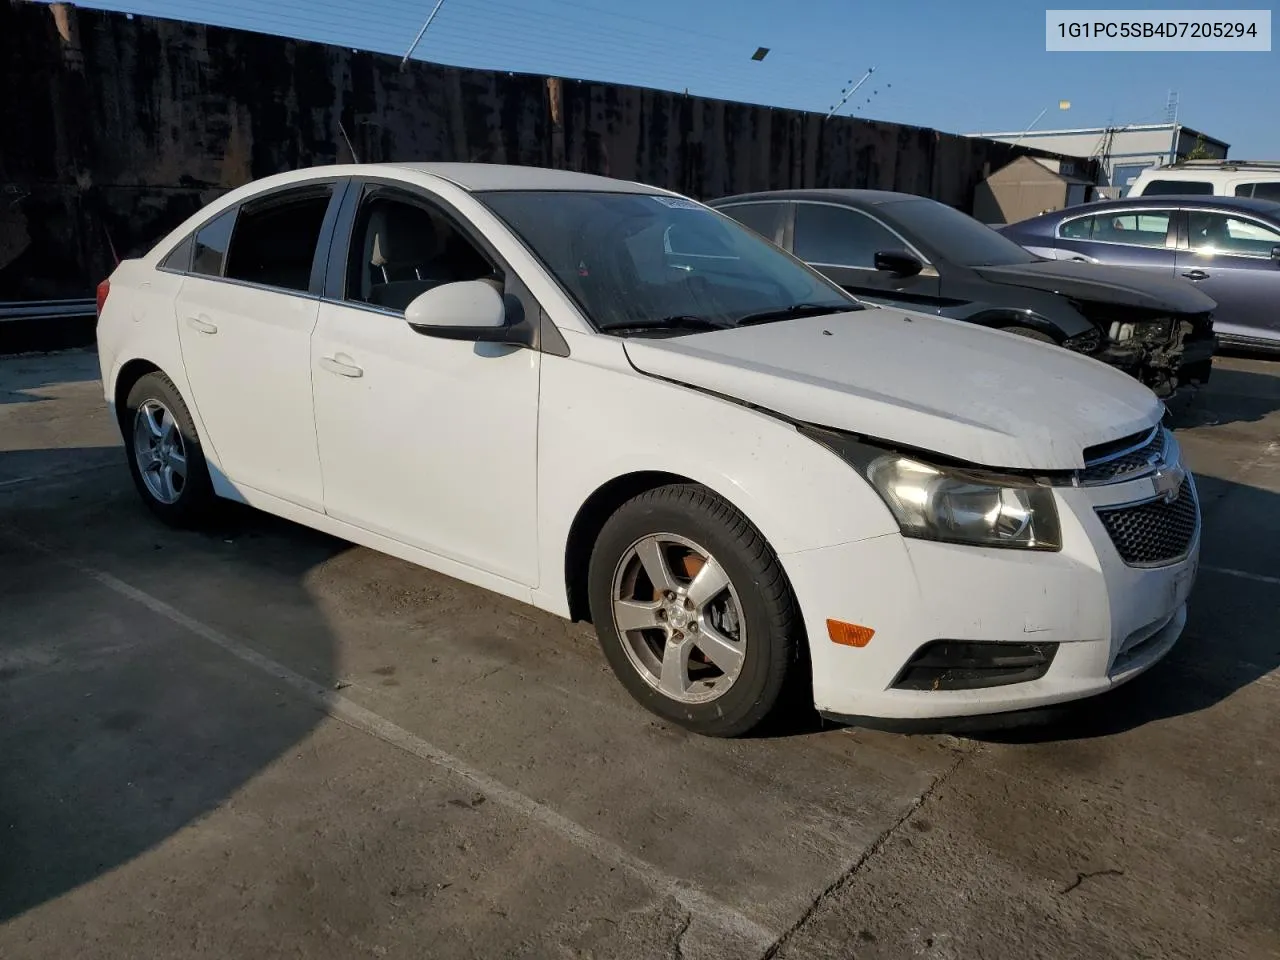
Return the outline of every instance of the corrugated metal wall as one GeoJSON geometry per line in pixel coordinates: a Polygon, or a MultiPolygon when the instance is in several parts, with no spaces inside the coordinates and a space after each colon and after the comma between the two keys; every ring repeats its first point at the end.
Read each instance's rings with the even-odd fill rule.
{"type": "Polygon", "coordinates": [[[401,72],[395,57],[173,21],[0,0],[0,134],[0,299],[86,295],[114,260],[141,250],[217,193],[259,176],[307,165],[358,160],[465,160],[560,166],[657,184],[705,199],[750,190],[807,186],[866,186],[930,195],[968,211],[977,182],[1025,150],[918,128],[804,113],[614,85],[411,63],[401,72]]]}

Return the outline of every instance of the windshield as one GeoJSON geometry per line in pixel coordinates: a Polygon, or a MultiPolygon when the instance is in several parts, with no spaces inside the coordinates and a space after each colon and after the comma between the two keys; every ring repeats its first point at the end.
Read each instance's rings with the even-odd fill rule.
{"type": "Polygon", "coordinates": [[[886,204],[884,208],[910,233],[917,235],[926,243],[934,247],[943,259],[962,266],[994,266],[1035,262],[1040,259],[1006,237],[966,214],[937,201],[921,198],[886,204]]]}
{"type": "Polygon", "coordinates": [[[477,195],[520,236],[601,331],[646,329],[693,332],[817,313],[863,309],[862,305],[824,278],[730,218],[678,197],[605,192],[571,191],[501,191],[477,195]]]}

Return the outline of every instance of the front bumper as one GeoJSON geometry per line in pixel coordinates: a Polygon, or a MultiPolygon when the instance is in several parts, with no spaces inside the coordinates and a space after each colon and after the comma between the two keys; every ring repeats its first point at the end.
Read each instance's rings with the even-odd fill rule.
{"type": "Polygon", "coordinates": [[[894,534],[782,557],[805,618],[813,668],[815,707],[828,715],[910,719],[972,716],[1042,707],[1103,693],[1139,675],[1169,653],[1185,627],[1188,599],[1198,568],[1200,531],[1198,523],[1185,557],[1162,566],[1147,567],[1126,565],[1099,517],[1096,508],[1147,500],[1156,493],[1152,478],[1105,486],[1055,489],[1064,547],[1055,553],[979,548],[909,539],[894,534]],[[1046,672],[1036,680],[975,689],[904,689],[894,685],[915,653],[936,640],[1059,645],[1046,672]],[[828,618],[868,626],[876,632],[865,648],[839,645],[828,639],[828,618]]]}

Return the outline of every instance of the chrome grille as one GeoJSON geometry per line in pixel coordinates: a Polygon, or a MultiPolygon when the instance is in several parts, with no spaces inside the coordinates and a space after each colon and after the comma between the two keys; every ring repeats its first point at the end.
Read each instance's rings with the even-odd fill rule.
{"type": "Polygon", "coordinates": [[[1133,447],[1087,462],[1086,467],[1077,473],[1077,481],[1082,487],[1117,482],[1120,478],[1131,479],[1153,470],[1164,461],[1170,438],[1168,432],[1158,426],[1146,440],[1133,447]]]}
{"type": "Polygon", "coordinates": [[[1159,566],[1177,562],[1187,555],[1199,525],[1199,508],[1191,481],[1185,478],[1172,502],[1162,498],[1128,506],[1097,509],[1099,518],[1124,562],[1132,566],[1159,566]]]}

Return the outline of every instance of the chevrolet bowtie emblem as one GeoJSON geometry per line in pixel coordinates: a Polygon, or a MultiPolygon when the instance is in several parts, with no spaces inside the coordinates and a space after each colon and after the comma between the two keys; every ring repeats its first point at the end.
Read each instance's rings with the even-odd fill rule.
{"type": "Polygon", "coordinates": [[[1157,470],[1153,477],[1156,495],[1169,503],[1173,502],[1177,496],[1185,478],[1185,470],[1179,464],[1169,467],[1163,467],[1157,470]]]}

